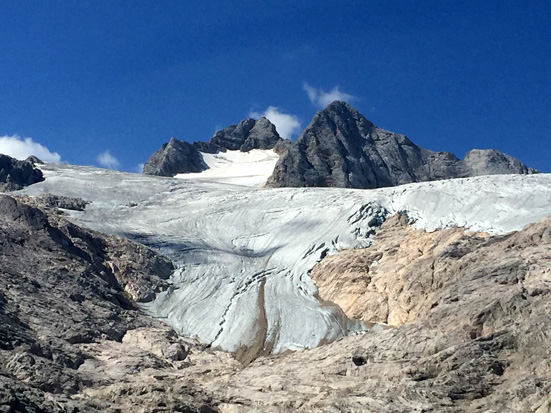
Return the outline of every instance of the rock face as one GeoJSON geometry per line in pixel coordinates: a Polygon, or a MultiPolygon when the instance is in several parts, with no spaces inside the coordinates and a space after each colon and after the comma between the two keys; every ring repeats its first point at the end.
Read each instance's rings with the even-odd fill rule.
{"type": "MultiPolygon", "coordinates": [[[[170,263],[151,250],[126,240],[105,237],[67,222],[58,214],[26,205],[27,199],[0,196],[0,411],[42,412],[63,411],[114,411],[108,390],[103,397],[89,396],[94,389],[113,384],[122,392],[134,386],[132,373],[147,368],[176,369],[188,355],[184,344],[168,326],[142,314],[125,291],[127,285],[147,287],[170,274],[170,263]],[[137,334],[146,327],[155,338],[137,334]]],[[[165,401],[166,411],[210,411],[205,393],[189,385],[165,401]]]]}
{"type": "Polygon", "coordinates": [[[372,246],[364,250],[347,251],[326,257],[312,274],[319,286],[321,298],[333,300],[352,316],[369,320],[388,321],[397,327],[348,338],[324,346],[278,358],[261,359],[238,373],[219,376],[230,390],[220,411],[281,411],[286,409],[299,411],[394,412],[414,411],[439,412],[524,412],[548,412],[551,407],[551,365],[548,355],[551,342],[550,326],[551,272],[551,218],[530,226],[517,233],[495,237],[454,229],[440,230],[429,234],[406,227],[405,218],[395,217],[386,222],[378,233],[372,246]],[[236,409],[236,398],[243,406],[236,409]]]}
{"type": "Polygon", "coordinates": [[[267,118],[263,117],[255,121],[254,119],[245,119],[237,125],[232,125],[216,132],[208,143],[202,142],[195,142],[194,145],[199,151],[210,153],[224,152],[227,150],[239,150],[243,152],[247,152],[253,149],[272,149],[281,139],[274,126],[267,118]]]}
{"type": "Polygon", "coordinates": [[[37,182],[44,180],[41,170],[35,168],[33,161],[26,160],[22,161],[18,160],[6,155],[0,154],[0,191],[14,191],[37,182]]]}
{"type": "Polygon", "coordinates": [[[416,182],[491,174],[515,173],[524,174],[534,172],[514,158],[494,150],[477,150],[469,152],[463,161],[448,152],[435,152],[418,147],[405,136],[380,129],[370,122],[349,105],[343,102],[335,101],[326,108],[316,114],[311,122],[301,135],[280,158],[267,185],[275,187],[313,187],[377,188],[416,182]]]}
{"type": "Polygon", "coordinates": [[[273,149],[277,144],[281,151],[283,141],[277,132],[274,125],[267,119],[263,117],[257,120],[251,119],[245,119],[237,125],[232,125],[216,132],[209,142],[196,142],[192,144],[172,138],[169,143],[165,144],[151,156],[144,166],[143,173],[149,175],[173,176],[179,173],[200,172],[209,168],[204,162],[200,152],[213,153],[224,152],[228,150],[239,150],[243,152],[247,152],[253,149],[273,149]]]}
{"type": "Polygon", "coordinates": [[[198,343],[178,337],[170,327],[141,313],[125,290],[129,282],[150,290],[153,279],[161,291],[169,265],[163,257],[137,244],[84,229],[65,221],[48,199],[0,197],[0,411],[29,412],[73,411],[90,412],[284,412],[288,411],[359,412],[551,412],[551,328],[551,217],[525,227],[522,231],[493,237],[456,228],[425,232],[411,228],[405,215],[389,217],[378,231],[370,248],[327,255],[310,274],[316,280],[321,298],[338,304],[348,315],[368,322],[381,320],[390,327],[347,338],[311,349],[264,357],[241,364],[231,354],[201,347],[198,343]],[[32,207],[44,202],[48,208],[32,207]]]}
{"type": "Polygon", "coordinates": [[[534,169],[528,168],[520,161],[506,154],[504,154],[496,150],[488,149],[490,150],[472,150],[467,153],[463,160],[463,168],[465,172],[465,176],[474,176],[494,174],[508,174],[515,173],[524,174],[537,172],[534,169]]]}
{"type": "Polygon", "coordinates": [[[169,142],[162,145],[160,149],[154,152],[144,165],[143,173],[147,175],[169,176],[173,176],[179,173],[199,172],[208,169],[199,152],[190,144],[184,141],[180,141],[172,137],[169,142]]]}

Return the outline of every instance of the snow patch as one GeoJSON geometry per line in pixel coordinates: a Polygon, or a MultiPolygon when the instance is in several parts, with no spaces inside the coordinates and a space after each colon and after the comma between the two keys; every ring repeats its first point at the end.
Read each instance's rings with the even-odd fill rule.
{"type": "Polygon", "coordinates": [[[255,149],[248,152],[232,151],[220,152],[216,154],[201,153],[204,161],[210,169],[199,173],[179,174],[175,177],[181,179],[196,180],[201,180],[253,187],[260,187],[264,185],[271,174],[279,157],[273,150],[263,150],[255,149]]]}

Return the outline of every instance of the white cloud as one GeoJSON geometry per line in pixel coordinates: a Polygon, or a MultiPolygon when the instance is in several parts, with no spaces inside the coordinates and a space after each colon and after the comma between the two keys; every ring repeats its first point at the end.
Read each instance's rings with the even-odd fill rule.
{"type": "Polygon", "coordinates": [[[322,108],[326,107],[328,105],[334,101],[337,100],[348,102],[357,99],[351,95],[340,90],[339,86],[335,86],[330,92],[326,92],[320,88],[315,88],[311,86],[305,82],[303,85],[303,89],[307,94],[311,102],[315,105],[322,108]]]}
{"type": "Polygon", "coordinates": [[[36,142],[34,142],[32,138],[22,138],[16,135],[11,136],[4,136],[0,137],[0,153],[8,155],[17,159],[23,160],[32,155],[33,155],[45,162],[60,162],[61,156],[56,152],[52,152],[44,146],[36,142]]]}
{"type": "Polygon", "coordinates": [[[110,154],[110,152],[106,150],[99,155],[98,155],[96,159],[100,166],[101,166],[108,169],[118,169],[118,168],[120,164],[117,158],[110,154]]]}
{"type": "Polygon", "coordinates": [[[297,116],[291,114],[287,114],[280,111],[279,108],[270,105],[263,113],[251,112],[249,116],[257,119],[261,117],[265,117],[275,125],[277,131],[282,138],[286,139],[290,139],[301,131],[301,125],[297,116]]]}
{"type": "Polygon", "coordinates": [[[143,163],[139,163],[135,168],[133,172],[140,174],[142,174],[143,170],[145,164],[143,163]]]}

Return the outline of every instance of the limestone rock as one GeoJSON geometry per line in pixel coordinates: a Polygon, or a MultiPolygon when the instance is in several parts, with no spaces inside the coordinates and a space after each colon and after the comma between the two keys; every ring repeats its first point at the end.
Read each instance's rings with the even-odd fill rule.
{"type": "Polygon", "coordinates": [[[281,155],[287,151],[292,144],[292,142],[288,139],[283,139],[279,141],[274,145],[273,149],[276,154],[281,155]]]}
{"type": "Polygon", "coordinates": [[[417,146],[405,136],[378,128],[345,102],[335,101],[314,116],[311,122],[299,137],[280,158],[266,185],[276,187],[320,187],[374,188],[393,186],[415,182],[490,174],[517,173],[534,173],[518,160],[494,150],[469,152],[464,160],[457,159],[453,154],[446,152],[434,152],[417,146]]]}
{"type": "Polygon", "coordinates": [[[200,172],[209,168],[204,163],[200,152],[213,153],[238,150],[245,152],[255,149],[271,149],[283,142],[272,123],[267,118],[263,117],[257,120],[246,119],[236,125],[231,125],[216,132],[208,142],[197,141],[191,144],[172,138],[169,143],[165,144],[151,156],[144,166],[143,173],[151,175],[173,176],[178,173],[200,172]]]}
{"type": "Polygon", "coordinates": [[[28,157],[27,156],[26,161],[30,162],[34,165],[35,164],[44,164],[44,162],[37,157],[33,155],[32,155],[28,157]]]}
{"type": "Polygon", "coordinates": [[[6,155],[0,154],[0,191],[12,191],[20,189],[24,187],[44,180],[42,172],[34,167],[34,163],[28,160],[20,161],[6,155]]]}
{"type": "Polygon", "coordinates": [[[173,176],[179,173],[200,172],[207,168],[198,150],[192,145],[184,141],[180,141],[172,137],[169,142],[162,145],[160,149],[154,152],[152,156],[144,163],[143,173],[147,175],[169,176],[173,176]]]}
{"type": "Polygon", "coordinates": [[[328,255],[312,272],[322,298],[339,304],[349,316],[388,323],[390,328],[375,330],[302,351],[259,357],[244,366],[231,354],[204,347],[190,339],[179,338],[170,327],[143,314],[124,292],[124,278],[107,264],[116,256],[130,262],[143,254],[145,262],[136,261],[131,271],[148,277],[149,269],[157,268],[161,280],[169,270],[140,248],[67,223],[62,216],[25,204],[26,198],[0,197],[0,411],[169,412],[281,412],[290,411],[359,412],[372,411],[394,413],[407,411],[446,412],[546,412],[551,404],[551,362],[549,358],[551,314],[551,217],[517,232],[493,237],[456,228],[427,233],[410,228],[405,214],[387,218],[369,248],[328,255]]]}
{"type": "Polygon", "coordinates": [[[467,153],[463,160],[463,166],[467,176],[473,176],[489,174],[502,174],[517,173],[521,174],[536,173],[534,169],[526,167],[522,162],[508,155],[492,149],[488,149],[486,150],[472,150],[467,153]]]}
{"type": "Polygon", "coordinates": [[[180,341],[178,336],[170,328],[147,328],[141,327],[127,332],[123,338],[121,343],[129,343],[137,346],[145,350],[154,354],[160,358],[165,358],[174,361],[184,361],[188,354],[184,344],[180,341]]]}
{"type": "Polygon", "coordinates": [[[45,194],[32,199],[28,199],[28,201],[33,203],[37,206],[48,208],[62,209],[76,211],[84,211],[89,202],[81,198],[73,198],[57,195],[45,194]]]}
{"type": "Polygon", "coordinates": [[[253,149],[271,149],[282,140],[276,130],[275,126],[265,117],[262,117],[256,121],[254,125],[250,130],[247,137],[239,149],[244,152],[247,152],[253,149]]]}
{"type": "Polygon", "coordinates": [[[210,153],[224,152],[227,150],[239,150],[243,152],[247,152],[253,149],[272,149],[281,139],[274,126],[267,118],[263,117],[255,121],[254,119],[246,119],[235,125],[231,125],[215,133],[208,143],[202,142],[195,142],[194,145],[199,151],[210,153]]]}
{"type": "Polygon", "coordinates": [[[217,131],[209,141],[209,143],[212,147],[216,148],[216,152],[230,150],[239,150],[247,139],[251,130],[255,126],[255,121],[252,119],[246,119],[235,125],[231,125],[221,130],[217,131]]]}
{"type": "MultiPolygon", "coordinates": [[[[186,354],[184,346],[169,327],[144,315],[124,293],[125,276],[111,270],[109,264],[116,257],[132,260],[133,275],[142,274],[145,284],[152,282],[145,279],[157,272],[159,276],[168,277],[166,263],[154,252],[127,240],[106,239],[101,235],[69,223],[59,215],[25,204],[25,198],[16,198],[0,195],[0,326],[0,411],[114,411],[115,407],[108,397],[93,399],[85,396],[87,389],[97,388],[114,383],[125,383],[127,379],[120,379],[120,371],[131,373],[130,366],[174,369],[174,363],[181,363],[186,354]],[[93,351],[101,343],[111,349],[120,348],[122,341],[129,331],[149,326],[163,352],[157,354],[131,345],[122,352],[131,355],[126,368],[119,363],[102,363],[100,353],[93,351]]],[[[172,396],[172,407],[198,412],[204,406],[208,407],[208,399],[203,392],[191,385],[172,396]]],[[[113,350],[108,359],[118,354],[113,350]]]]}

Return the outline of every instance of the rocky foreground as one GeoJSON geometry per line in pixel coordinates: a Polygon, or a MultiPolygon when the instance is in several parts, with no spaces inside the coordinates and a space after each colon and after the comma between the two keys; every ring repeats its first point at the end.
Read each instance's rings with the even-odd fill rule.
{"type": "Polygon", "coordinates": [[[143,314],[136,303],[149,301],[152,295],[168,287],[166,282],[172,265],[160,255],[136,243],[84,229],[66,221],[58,208],[82,208],[80,200],[0,196],[0,411],[137,411],[268,412],[272,411],[383,412],[491,412],[514,411],[551,412],[551,318],[551,218],[528,226],[519,232],[492,237],[455,228],[428,233],[410,228],[406,216],[393,216],[384,223],[370,248],[328,255],[311,273],[319,288],[322,299],[337,303],[350,317],[388,324],[390,328],[350,337],[312,349],[258,358],[244,365],[231,355],[179,337],[166,325],[143,314]]]}

